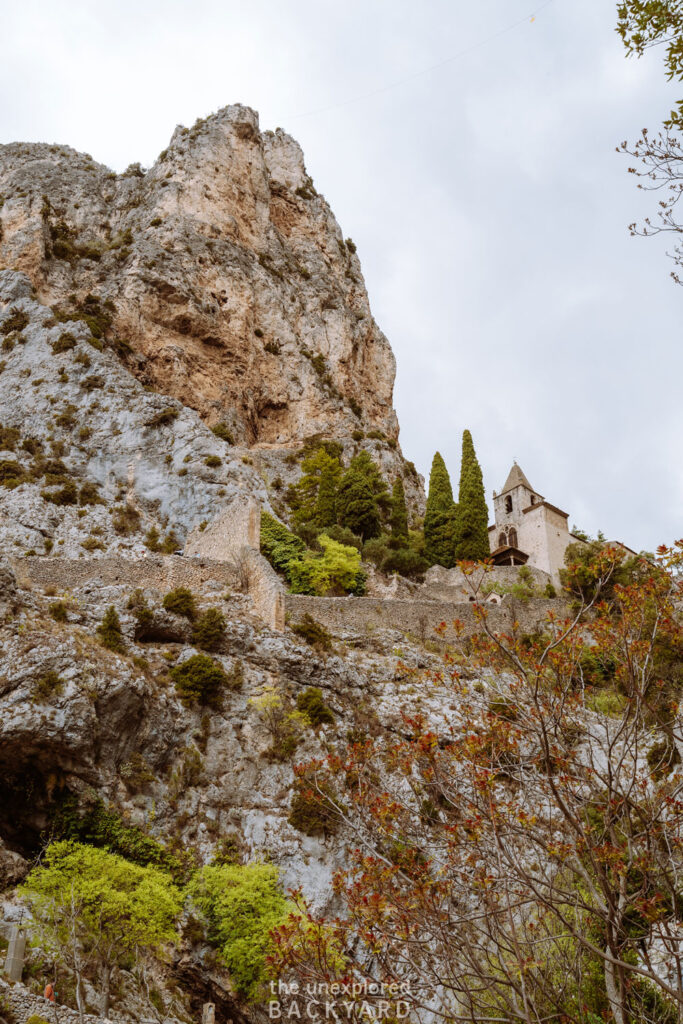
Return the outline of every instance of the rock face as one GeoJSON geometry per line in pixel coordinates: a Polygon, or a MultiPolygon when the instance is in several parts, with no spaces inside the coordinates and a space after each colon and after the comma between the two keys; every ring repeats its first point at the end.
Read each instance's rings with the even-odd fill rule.
{"type": "Polygon", "coordinates": [[[329,207],[307,175],[300,146],[283,131],[260,132],[256,112],[236,104],[188,128],[178,126],[168,147],[146,173],[136,164],[118,176],[89,157],[64,146],[33,144],[0,145],[0,267],[19,269],[29,276],[41,301],[59,308],[104,311],[86,300],[93,295],[104,304],[105,333],[139,379],[198,411],[210,426],[223,421],[240,444],[288,445],[320,432],[342,440],[359,428],[378,432],[394,443],[399,430],[391,399],[396,364],[388,342],[373,320],[355,248],[343,235],[329,207]]]}
{"type": "Polygon", "coordinates": [[[30,280],[22,274],[0,270],[0,484],[0,544],[7,554],[33,552],[65,555],[125,551],[142,556],[149,553],[143,541],[150,529],[168,541],[167,549],[181,547],[189,529],[211,519],[237,495],[251,495],[266,506],[269,500],[264,482],[251,465],[206,426],[197,413],[174,400],[147,390],[92,333],[84,321],[55,323],[51,310],[33,300],[30,280]]]}

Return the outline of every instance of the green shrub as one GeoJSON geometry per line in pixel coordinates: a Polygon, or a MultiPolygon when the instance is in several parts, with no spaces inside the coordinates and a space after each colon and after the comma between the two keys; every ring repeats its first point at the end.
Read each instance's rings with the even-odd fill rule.
{"type": "Polygon", "coordinates": [[[382,560],[380,565],[382,572],[389,573],[396,572],[403,576],[414,579],[420,579],[424,574],[429,566],[428,561],[410,547],[403,547],[396,550],[389,550],[382,560]]]}
{"type": "Polygon", "coordinates": [[[0,334],[6,336],[14,332],[20,332],[29,324],[30,320],[29,315],[20,310],[12,309],[9,316],[3,322],[0,326],[0,334]]]}
{"type": "Polygon", "coordinates": [[[23,467],[15,460],[2,460],[0,463],[0,485],[12,490],[27,480],[27,474],[23,467]]]}
{"type": "Polygon", "coordinates": [[[304,714],[309,720],[313,726],[335,722],[335,715],[329,707],[324,701],[321,689],[317,687],[309,687],[298,694],[296,702],[297,710],[304,714]]]}
{"type": "Polygon", "coordinates": [[[236,689],[235,680],[230,677],[219,664],[205,654],[198,654],[192,656],[181,664],[171,669],[170,673],[174,681],[182,702],[186,707],[195,702],[215,708],[220,708],[222,701],[222,693],[224,689],[236,689]]]}
{"type": "Polygon", "coordinates": [[[113,509],[112,525],[116,533],[120,535],[127,535],[138,531],[140,524],[140,513],[132,506],[127,504],[124,506],[118,506],[113,509]]]}
{"type": "Polygon", "coordinates": [[[53,354],[58,354],[74,349],[77,343],[76,338],[69,332],[63,332],[59,337],[59,338],[52,342],[51,346],[53,354]]]}
{"type": "Polygon", "coordinates": [[[179,410],[173,407],[167,407],[156,414],[147,422],[146,426],[155,428],[172,423],[179,415],[179,410]]]}
{"type": "Polygon", "coordinates": [[[321,792],[304,778],[297,779],[294,796],[292,800],[288,822],[299,831],[309,836],[322,836],[326,838],[337,833],[340,826],[339,814],[331,798],[332,794],[323,786],[321,792]]]}
{"type": "Polygon", "coordinates": [[[362,539],[348,528],[337,525],[333,525],[325,529],[325,534],[333,540],[347,547],[355,547],[358,551],[362,551],[363,545],[362,539]]]}
{"type": "Polygon", "coordinates": [[[48,608],[48,612],[53,619],[58,622],[66,622],[68,619],[68,609],[67,604],[62,600],[50,603],[48,608]]]}
{"type": "Polygon", "coordinates": [[[226,623],[224,616],[215,608],[210,608],[199,617],[192,635],[192,643],[204,650],[215,650],[220,644],[225,633],[226,623]]]}
{"type": "Polygon", "coordinates": [[[59,695],[63,692],[64,686],[64,682],[55,670],[49,670],[36,681],[32,689],[31,700],[36,703],[41,703],[50,699],[51,697],[59,695]]]}
{"type": "Polygon", "coordinates": [[[69,429],[75,425],[76,421],[76,416],[78,411],[76,406],[69,402],[60,413],[55,418],[55,425],[69,429]]]}
{"type": "Polygon", "coordinates": [[[43,499],[53,504],[61,506],[78,504],[79,498],[79,492],[76,485],[73,481],[69,481],[57,491],[45,491],[41,492],[43,499]]]}
{"type": "Polygon", "coordinates": [[[308,613],[306,613],[300,623],[294,624],[291,627],[292,631],[311,646],[323,651],[328,651],[332,650],[332,636],[323,625],[316,620],[308,613]]]}
{"type": "Polygon", "coordinates": [[[271,948],[271,932],[289,916],[291,908],[280,888],[278,868],[270,864],[252,863],[245,865],[227,864],[206,866],[197,873],[191,882],[189,890],[195,904],[207,920],[209,940],[219,949],[220,958],[227,967],[237,991],[249,1001],[265,999],[268,971],[266,959],[271,948]]]}
{"type": "Polygon", "coordinates": [[[305,544],[289,530],[266,511],[261,512],[261,531],[260,546],[261,552],[275,569],[283,574],[289,579],[288,569],[291,562],[301,557],[305,551],[305,544]]]}
{"type": "Polygon", "coordinates": [[[49,1022],[44,1018],[37,1014],[32,1014],[26,1019],[26,1024],[49,1024],[49,1022]]]}
{"type": "Polygon", "coordinates": [[[365,588],[366,576],[361,567],[360,554],[356,548],[342,545],[323,534],[317,538],[322,550],[321,555],[308,551],[301,560],[291,562],[289,566],[289,574],[292,592],[297,593],[319,595],[349,593],[362,594],[365,588]]]}
{"type": "Polygon", "coordinates": [[[174,614],[186,617],[191,620],[195,618],[197,609],[193,593],[188,589],[184,587],[178,587],[171,591],[165,595],[162,602],[164,609],[174,614]]]}
{"type": "Polygon", "coordinates": [[[216,455],[209,455],[204,459],[204,463],[207,467],[212,468],[217,468],[222,465],[222,461],[220,457],[216,455]]]}
{"type": "Polygon", "coordinates": [[[13,451],[21,436],[21,432],[18,428],[10,427],[5,427],[0,423],[0,450],[13,451]]]}
{"type": "Polygon", "coordinates": [[[86,505],[90,505],[105,504],[98,492],[98,485],[93,482],[87,482],[81,486],[79,494],[79,503],[81,506],[86,505]]]}
{"type": "Polygon", "coordinates": [[[105,613],[100,626],[98,626],[96,631],[100,638],[100,643],[106,648],[115,652],[124,652],[125,646],[121,630],[120,621],[118,614],[114,606],[110,606],[105,613]]]}
{"type": "Polygon", "coordinates": [[[150,551],[155,552],[159,551],[161,538],[159,531],[156,526],[152,525],[149,529],[144,539],[144,544],[150,551]]]}
{"type": "Polygon", "coordinates": [[[94,390],[104,388],[106,381],[102,375],[98,374],[91,374],[81,382],[81,386],[85,391],[90,392],[94,390]]]}
{"type": "Polygon", "coordinates": [[[93,536],[90,536],[81,542],[81,547],[85,550],[89,551],[100,550],[106,550],[105,544],[97,538],[93,536]]]}
{"type": "Polygon", "coordinates": [[[167,554],[171,554],[177,551],[180,546],[180,542],[173,529],[169,531],[169,532],[161,543],[159,550],[163,553],[167,554]]]}
{"type": "Polygon", "coordinates": [[[232,433],[226,423],[221,422],[215,425],[212,429],[214,435],[225,441],[229,445],[234,445],[234,438],[232,433]]]}

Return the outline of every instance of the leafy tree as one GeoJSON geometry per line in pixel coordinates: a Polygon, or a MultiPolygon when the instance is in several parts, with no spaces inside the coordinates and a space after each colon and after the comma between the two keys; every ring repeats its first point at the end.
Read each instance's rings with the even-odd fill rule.
{"type": "MultiPolygon", "coordinates": [[[[675,237],[683,231],[683,225],[678,217],[677,206],[683,187],[683,141],[680,134],[683,124],[683,100],[679,100],[663,123],[663,131],[652,134],[645,128],[633,147],[624,141],[617,149],[641,161],[643,169],[629,168],[629,172],[640,178],[639,188],[659,193],[658,221],[654,223],[648,217],[640,228],[634,223],[629,226],[632,235],[650,236],[661,233],[673,233],[675,237]]],[[[623,41],[628,55],[640,57],[652,47],[663,47],[666,76],[670,80],[683,81],[683,8],[678,0],[625,0],[617,5],[618,18],[617,30],[623,41]]],[[[670,255],[679,269],[683,265],[683,245],[676,243],[670,255]]],[[[671,275],[677,283],[682,284],[679,271],[675,270],[671,275]]]]}
{"type": "Polygon", "coordinates": [[[488,509],[486,504],[482,474],[476,455],[469,430],[464,430],[462,442],[462,455],[458,505],[455,517],[455,560],[482,561],[489,557],[490,551],[488,536],[488,509]]]}
{"type": "Polygon", "coordinates": [[[245,865],[231,865],[207,866],[197,873],[189,888],[194,902],[207,919],[209,939],[218,946],[221,958],[227,967],[238,991],[249,1000],[254,1001],[265,996],[265,983],[269,975],[266,959],[271,949],[270,931],[284,922],[292,908],[280,889],[278,870],[275,866],[263,863],[253,863],[245,865]]]}
{"type": "Polygon", "coordinates": [[[391,515],[391,533],[394,538],[408,539],[408,520],[404,486],[402,479],[399,475],[394,482],[392,490],[391,515]]]}
{"type": "Polygon", "coordinates": [[[323,534],[317,539],[322,549],[322,554],[309,551],[301,560],[290,563],[291,588],[294,593],[313,594],[363,593],[366,578],[361,566],[360,554],[356,548],[342,545],[323,534]]]}
{"type": "Polygon", "coordinates": [[[449,569],[454,563],[454,517],[455,511],[451,483],[447,468],[440,453],[436,452],[433,459],[430,475],[424,522],[425,556],[430,564],[439,564],[449,569]]]}
{"type": "Polygon", "coordinates": [[[139,866],[107,851],[68,841],[61,841],[49,845],[40,865],[32,870],[20,891],[30,906],[41,943],[58,959],[74,972],[76,979],[76,997],[81,1021],[84,1014],[83,973],[94,965],[99,969],[102,996],[102,1016],[108,1016],[112,969],[142,950],[157,951],[176,940],[175,922],[182,908],[181,894],[166,873],[157,868],[139,866]]]}
{"type": "Polygon", "coordinates": [[[444,1021],[544,1021],[550,1024],[673,1024],[683,1017],[680,877],[683,870],[683,771],[674,750],[683,748],[683,728],[678,710],[683,681],[665,699],[674,712],[667,741],[652,744],[651,721],[662,700],[661,674],[683,657],[683,540],[673,549],[660,549],[656,566],[643,559],[639,571],[603,602],[600,595],[615,566],[609,551],[593,560],[593,598],[568,620],[551,614],[536,636],[494,634],[484,605],[478,608],[483,634],[454,648],[444,659],[443,678],[458,711],[449,729],[418,711],[404,711],[404,737],[381,735],[297,768],[294,774],[307,777],[309,795],[355,831],[351,863],[336,876],[335,889],[347,905],[335,920],[315,917],[298,897],[300,912],[278,930],[273,969],[305,982],[410,980],[410,1005],[444,1021]],[[602,668],[602,682],[590,682],[587,657],[602,668]],[[595,696],[611,686],[613,699],[601,710],[595,696]],[[352,808],[346,810],[339,794],[345,779],[352,808]],[[471,687],[475,676],[487,684],[471,687]]]}

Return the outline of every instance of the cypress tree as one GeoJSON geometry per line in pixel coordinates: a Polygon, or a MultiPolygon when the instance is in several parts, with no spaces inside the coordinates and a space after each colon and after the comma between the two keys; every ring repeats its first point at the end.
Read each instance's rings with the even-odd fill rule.
{"type": "Polygon", "coordinates": [[[321,471],[314,515],[315,526],[323,530],[336,524],[336,499],[338,474],[330,467],[326,467],[321,471]]]}
{"type": "Polygon", "coordinates": [[[315,522],[316,518],[319,492],[323,475],[327,472],[332,478],[335,492],[341,478],[342,472],[342,467],[336,455],[330,454],[324,446],[320,446],[305,459],[302,464],[302,475],[294,489],[296,504],[293,520],[298,524],[315,522]]]}
{"type": "Polygon", "coordinates": [[[490,548],[488,534],[488,509],[486,504],[482,473],[476,455],[470,431],[466,429],[463,433],[461,470],[459,488],[459,500],[455,520],[455,560],[482,561],[490,556],[490,548]]]}
{"type": "Polygon", "coordinates": [[[391,529],[392,537],[399,539],[408,539],[408,521],[404,487],[401,477],[399,475],[394,482],[392,492],[391,521],[391,529]]]}
{"type": "Polygon", "coordinates": [[[453,567],[454,561],[454,507],[452,489],[448,471],[440,453],[436,452],[433,459],[430,476],[424,523],[425,555],[430,564],[438,564],[447,568],[453,567]]]}
{"type": "Polygon", "coordinates": [[[340,525],[349,529],[364,540],[379,536],[381,529],[381,524],[377,500],[367,476],[360,467],[354,465],[355,460],[353,460],[341,481],[337,495],[337,517],[340,525]]]}

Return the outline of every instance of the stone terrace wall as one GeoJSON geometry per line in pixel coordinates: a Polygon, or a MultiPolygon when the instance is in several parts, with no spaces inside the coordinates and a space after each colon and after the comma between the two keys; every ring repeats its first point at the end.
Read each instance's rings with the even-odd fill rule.
{"type": "Polygon", "coordinates": [[[270,564],[260,553],[251,549],[244,549],[243,556],[246,568],[248,592],[254,603],[254,608],[259,617],[273,629],[282,632],[285,627],[285,591],[282,581],[270,564]]]}
{"type": "Polygon", "coordinates": [[[73,589],[93,580],[106,586],[124,584],[133,588],[152,587],[158,589],[170,589],[183,585],[191,588],[211,580],[230,586],[236,586],[240,581],[237,567],[232,563],[212,561],[206,558],[185,558],[181,556],[152,555],[138,559],[129,559],[122,557],[68,559],[46,556],[32,556],[10,560],[19,581],[25,579],[38,586],[54,586],[60,589],[73,589]]]}
{"type": "MultiPolygon", "coordinates": [[[[31,1016],[36,1015],[46,1020],[50,1024],[79,1024],[79,1015],[77,1010],[61,1005],[54,1004],[47,1000],[41,995],[34,994],[22,984],[11,985],[0,977],[0,1000],[5,1000],[11,1009],[12,1015],[17,1024],[24,1024],[31,1016]]],[[[100,1024],[106,1019],[96,1015],[84,1014],[84,1021],[88,1024],[100,1024]]],[[[114,1021],[129,1021],[133,1018],[111,1015],[108,1019],[114,1021]]],[[[156,1020],[150,1018],[149,1022],[145,1021],[139,1024],[157,1024],[156,1020]]],[[[2,1012],[0,1007],[0,1018],[2,1012]]]]}
{"type": "MultiPolygon", "coordinates": [[[[285,601],[287,617],[292,621],[299,621],[307,613],[323,625],[334,635],[350,632],[371,632],[377,630],[394,630],[417,637],[422,640],[439,638],[435,631],[441,622],[446,624],[443,640],[455,640],[458,634],[452,625],[456,619],[462,623],[465,637],[481,632],[481,624],[471,604],[436,601],[402,600],[382,600],[368,597],[326,598],[287,594],[285,601]]],[[[558,600],[533,599],[526,603],[506,597],[499,605],[486,605],[489,627],[496,632],[511,632],[516,622],[522,632],[532,632],[551,610],[560,617],[567,612],[566,604],[558,600]]]]}

